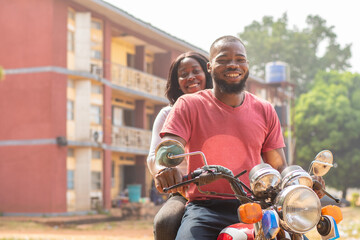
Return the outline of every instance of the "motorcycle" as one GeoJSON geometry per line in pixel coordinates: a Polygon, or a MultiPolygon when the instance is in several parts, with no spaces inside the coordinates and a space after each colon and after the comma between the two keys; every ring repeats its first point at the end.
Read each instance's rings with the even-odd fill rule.
{"type": "Polygon", "coordinates": [[[172,189],[185,186],[191,184],[195,184],[201,193],[214,195],[233,196],[241,202],[238,212],[239,223],[228,226],[221,231],[217,240],[261,240],[270,239],[283,240],[287,239],[296,240],[304,239],[303,235],[316,227],[323,240],[340,238],[337,225],[342,219],[342,214],[340,208],[336,206],[328,206],[321,208],[320,200],[314,190],[321,190],[335,201],[339,201],[323,189],[321,183],[313,179],[310,175],[323,176],[328,172],[333,165],[333,154],[328,150],[324,150],[318,153],[312,162],[307,172],[298,165],[292,165],[285,168],[281,174],[268,164],[262,163],[253,167],[249,173],[250,188],[237,178],[246,173],[246,170],[236,175],[230,170],[220,165],[208,165],[204,153],[196,152],[186,153],[181,144],[177,141],[167,140],[160,144],[155,151],[155,155],[159,151],[176,152],[167,154],[167,160],[158,164],[168,167],[175,167],[183,161],[186,156],[199,154],[202,158],[204,166],[188,174],[181,183],[162,189],[166,192],[172,189]],[[208,184],[219,179],[226,179],[229,183],[234,194],[202,191],[201,186],[208,184]]]}

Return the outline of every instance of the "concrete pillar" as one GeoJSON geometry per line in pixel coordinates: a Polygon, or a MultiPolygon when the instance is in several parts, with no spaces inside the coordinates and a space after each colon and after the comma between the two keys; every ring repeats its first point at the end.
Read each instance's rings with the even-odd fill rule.
{"type": "Polygon", "coordinates": [[[146,196],[146,170],[147,172],[146,163],[146,156],[143,156],[137,155],[135,160],[136,164],[136,167],[135,172],[137,184],[141,184],[142,186],[142,196],[146,196]]]}
{"type": "Polygon", "coordinates": [[[89,13],[77,12],[75,18],[76,29],[75,36],[75,70],[90,71],[91,57],[91,14],[89,13]]]}
{"type": "Polygon", "coordinates": [[[145,71],[145,46],[136,46],[135,64],[135,68],[141,71],[145,71]]]}
{"type": "Polygon", "coordinates": [[[91,148],[77,148],[75,151],[75,157],[76,161],[75,166],[74,182],[75,190],[75,205],[76,211],[87,211],[91,209],[91,200],[90,196],[91,186],[91,148]]]}
{"type": "Polygon", "coordinates": [[[162,78],[167,79],[168,75],[168,72],[172,61],[172,57],[170,52],[166,53],[159,53],[154,55],[154,66],[153,71],[154,75],[158,76],[162,78]]]}
{"type": "Polygon", "coordinates": [[[146,111],[145,100],[136,100],[135,105],[135,127],[140,128],[145,128],[146,115],[146,111]]]}
{"type": "Polygon", "coordinates": [[[79,80],[75,82],[75,89],[76,93],[75,102],[75,139],[78,140],[89,141],[90,137],[90,117],[91,111],[90,113],[91,91],[91,84],[90,80],[79,80]]]}

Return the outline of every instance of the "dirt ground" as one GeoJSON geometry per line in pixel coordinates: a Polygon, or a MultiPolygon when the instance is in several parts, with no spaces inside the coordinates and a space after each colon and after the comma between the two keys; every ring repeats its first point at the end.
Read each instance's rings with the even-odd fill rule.
{"type": "MultiPolygon", "coordinates": [[[[48,218],[44,217],[40,218],[8,217],[0,217],[0,240],[81,240],[153,240],[152,225],[152,219],[135,220],[125,220],[109,219],[109,216],[103,215],[94,215],[92,216],[85,216],[82,218],[91,219],[96,222],[90,223],[84,223],[84,220],[82,224],[72,223],[69,219],[59,218],[48,218]]],[[[341,239],[348,240],[360,239],[360,208],[342,208],[344,220],[338,225],[340,233],[341,239]]],[[[306,234],[311,240],[321,240],[321,238],[315,229],[306,234]]],[[[72,220],[78,220],[82,217],[72,217],[72,220]]]]}
{"type": "MultiPolygon", "coordinates": [[[[152,225],[152,220],[137,220],[115,221],[105,221],[96,223],[76,224],[61,224],[60,220],[58,225],[51,223],[46,219],[33,218],[5,217],[0,217],[0,240],[16,240],[20,239],[33,240],[78,240],[82,239],[97,240],[153,240],[152,225]]],[[[95,218],[98,216],[92,216],[95,218]]]]}

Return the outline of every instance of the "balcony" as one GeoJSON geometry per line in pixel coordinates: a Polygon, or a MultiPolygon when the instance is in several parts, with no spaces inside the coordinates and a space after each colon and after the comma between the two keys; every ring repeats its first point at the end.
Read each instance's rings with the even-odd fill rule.
{"type": "Polygon", "coordinates": [[[151,131],[132,127],[114,127],[113,125],[112,134],[112,145],[115,147],[126,148],[130,148],[134,150],[144,151],[148,151],[150,146],[151,138],[151,131]]]}
{"type": "Polygon", "coordinates": [[[128,67],[118,64],[112,63],[112,83],[123,87],[153,95],[159,97],[164,97],[165,90],[166,86],[166,80],[162,78],[128,67]]]}

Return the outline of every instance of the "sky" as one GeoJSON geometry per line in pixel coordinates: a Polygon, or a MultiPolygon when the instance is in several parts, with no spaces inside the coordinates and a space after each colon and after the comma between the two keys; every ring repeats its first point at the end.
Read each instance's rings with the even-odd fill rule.
{"type": "Polygon", "coordinates": [[[300,29],[306,28],[306,17],[309,15],[318,15],[325,20],[327,27],[334,26],[333,30],[337,36],[337,41],[343,48],[347,44],[352,44],[351,50],[352,54],[350,71],[360,73],[360,32],[359,28],[360,18],[360,11],[356,0],[304,0],[300,1],[290,0],[216,0],[180,0],[176,1],[170,0],[105,0],[137,18],[154,26],[172,35],[204,50],[208,52],[212,42],[219,37],[225,35],[235,35],[244,31],[244,27],[249,25],[254,21],[261,22],[264,16],[271,16],[276,20],[286,13],[288,17],[288,28],[292,29],[295,25],[300,29]]]}

